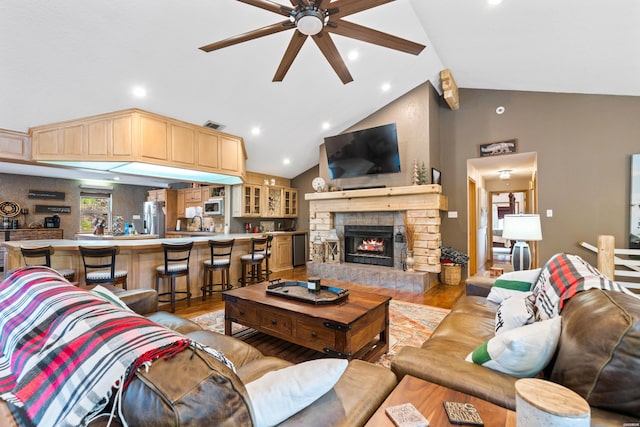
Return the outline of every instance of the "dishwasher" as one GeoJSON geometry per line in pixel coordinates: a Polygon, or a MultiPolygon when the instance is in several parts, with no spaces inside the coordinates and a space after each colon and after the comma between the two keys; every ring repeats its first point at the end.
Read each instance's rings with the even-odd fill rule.
{"type": "Polygon", "coordinates": [[[306,264],[306,233],[294,233],[292,236],[292,258],[294,267],[301,266],[306,264]]]}

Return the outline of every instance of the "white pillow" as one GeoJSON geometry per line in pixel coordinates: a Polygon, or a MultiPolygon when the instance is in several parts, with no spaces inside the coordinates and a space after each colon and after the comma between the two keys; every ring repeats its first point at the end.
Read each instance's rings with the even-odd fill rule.
{"type": "Polygon", "coordinates": [[[502,333],[482,344],[466,357],[466,361],[478,364],[488,368],[518,377],[533,377],[549,363],[555,351],[561,331],[561,317],[558,316],[548,320],[541,321],[502,333]]]}
{"type": "Polygon", "coordinates": [[[513,271],[505,273],[499,276],[498,279],[507,280],[513,280],[525,282],[532,284],[537,281],[541,271],[541,268],[535,268],[537,269],[521,270],[513,271]]]}
{"type": "Polygon", "coordinates": [[[522,295],[523,292],[528,292],[536,281],[540,273],[541,269],[528,270],[522,270],[505,273],[498,277],[494,283],[487,297],[488,300],[499,304],[505,299],[512,296],[522,295]]]}
{"type": "Polygon", "coordinates": [[[267,373],[263,376],[245,385],[252,405],[257,427],[273,426],[285,420],[306,407],[331,390],[343,374],[348,364],[348,360],[327,358],[305,362],[267,373]]]}
{"type": "Polygon", "coordinates": [[[502,301],[496,313],[495,320],[495,332],[498,334],[535,322],[535,315],[534,306],[535,298],[531,292],[526,292],[521,295],[510,297],[502,301]]]}
{"type": "Polygon", "coordinates": [[[99,285],[94,286],[89,292],[98,297],[119,307],[129,311],[132,311],[124,302],[108,289],[99,285]]]}

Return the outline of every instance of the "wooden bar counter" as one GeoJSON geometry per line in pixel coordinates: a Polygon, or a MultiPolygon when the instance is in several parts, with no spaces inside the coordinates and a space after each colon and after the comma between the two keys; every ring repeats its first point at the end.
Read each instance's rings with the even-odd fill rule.
{"type": "MultiPolygon", "coordinates": [[[[52,259],[52,268],[70,268],[76,270],[76,277],[79,283],[84,284],[84,269],[78,246],[100,247],[116,245],[120,247],[120,253],[117,257],[117,269],[125,269],[129,272],[127,283],[128,289],[151,289],[155,287],[154,279],[156,266],[163,264],[164,256],[161,243],[179,243],[193,240],[194,246],[191,254],[190,263],[191,277],[190,277],[192,297],[201,296],[203,260],[209,259],[208,240],[222,240],[235,239],[230,270],[231,283],[236,285],[241,272],[240,256],[249,252],[250,238],[262,236],[260,234],[243,234],[212,235],[176,238],[154,239],[106,240],[46,240],[14,241],[0,242],[6,248],[7,254],[5,271],[10,271],[24,265],[24,261],[21,254],[20,247],[34,247],[50,245],[56,249],[52,259]]],[[[186,289],[185,279],[178,279],[177,290],[186,289]]],[[[161,293],[168,289],[160,289],[161,293]]]]}

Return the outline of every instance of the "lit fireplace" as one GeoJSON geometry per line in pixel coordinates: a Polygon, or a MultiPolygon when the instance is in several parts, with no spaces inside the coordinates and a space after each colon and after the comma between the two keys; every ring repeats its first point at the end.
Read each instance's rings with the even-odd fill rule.
{"type": "Polygon", "coordinates": [[[357,246],[357,251],[363,253],[384,253],[384,239],[363,239],[362,243],[357,246]]]}
{"type": "Polygon", "coordinates": [[[393,267],[394,263],[393,242],[393,226],[365,226],[355,225],[353,226],[345,225],[344,229],[345,249],[345,262],[386,266],[393,267]]]}

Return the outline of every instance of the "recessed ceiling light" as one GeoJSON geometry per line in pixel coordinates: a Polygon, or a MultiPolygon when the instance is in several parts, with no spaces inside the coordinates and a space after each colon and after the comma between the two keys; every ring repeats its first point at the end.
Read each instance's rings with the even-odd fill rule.
{"type": "Polygon", "coordinates": [[[324,122],[322,125],[322,129],[324,130],[328,130],[331,126],[329,122],[324,122]]]}
{"type": "Polygon", "coordinates": [[[138,86],[136,87],[134,87],[132,91],[133,95],[139,98],[141,98],[146,97],[147,93],[146,89],[144,87],[138,86]]]}
{"type": "Polygon", "coordinates": [[[389,83],[385,83],[381,86],[381,90],[384,92],[386,92],[390,90],[391,86],[389,83]]]}
{"type": "Polygon", "coordinates": [[[259,127],[255,127],[251,129],[252,136],[253,135],[258,135],[262,132],[261,131],[259,127]]]}
{"type": "Polygon", "coordinates": [[[502,3],[503,0],[487,0],[488,4],[491,5],[497,5],[501,3],[502,3]]]}
{"type": "Polygon", "coordinates": [[[284,160],[283,158],[283,163],[284,165],[288,165],[290,164],[290,160],[289,158],[285,158],[284,160]]]}
{"type": "Polygon", "coordinates": [[[113,179],[115,181],[119,181],[120,179],[120,177],[118,176],[114,176],[113,179]]]}
{"type": "Polygon", "coordinates": [[[348,59],[351,61],[353,61],[357,60],[359,56],[359,52],[355,50],[351,51],[350,51],[348,55],[348,59]]]}
{"type": "Polygon", "coordinates": [[[505,107],[503,106],[498,106],[496,109],[496,114],[501,115],[505,112],[505,107]]]}

